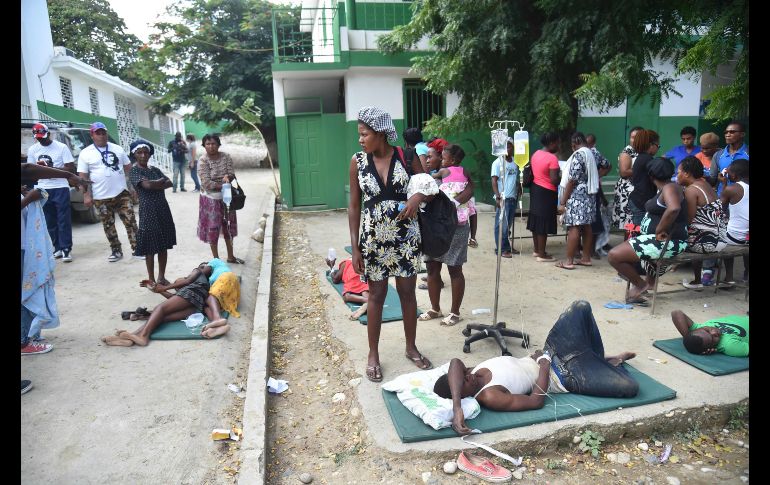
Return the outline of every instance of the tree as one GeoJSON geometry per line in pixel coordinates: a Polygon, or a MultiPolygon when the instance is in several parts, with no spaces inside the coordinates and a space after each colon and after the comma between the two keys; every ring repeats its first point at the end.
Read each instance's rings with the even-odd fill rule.
{"type": "MultiPolygon", "coordinates": [[[[78,59],[134,85],[142,89],[147,89],[151,85],[147,80],[140,78],[136,72],[141,66],[133,66],[138,62],[143,43],[135,36],[126,32],[126,26],[122,18],[115,13],[106,0],[47,0],[51,29],[54,45],[64,46],[73,51],[78,59]]],[[[142,66],[146,66],[152,62],[152,58],[147,56],[141,62],[142,66]]]]}
{"type": "Polygon", "coordinates": [[[656,102],[664,95],[678,95],[674,88],[675,79],[650,67],[654,58],[677,62],[683,54],[682,47],[690,45],[697,27],[692,24],[694,16],[683,16],[671,2],[632,0],[621,2],[613,0],[528,0],[456,2],[445,0],[418,0],[413,3],[414,15],[409,23],[380,38],[379,47],[386,52],[401,52],[413,46],[427,33],[433,52],[413,57],[413,67],[426,78],[431,91],[442,94],[454,91],[460,96],[460,104],[455,114],[448,118],[433,118],[425,129],[440,132],[476,129],[494,119],[511,118],[526,122],[528,127],[536,132],[552,130],[568,133],[575,129],[579,110],[578,99],[586,106],[605,109],[619,105],[628,98],[635,102],[649,96],[656,102]]]}
{"type": "Polygon", "coordinates": [[[275,125],[271,65],[273,60],[272,11],[275,5],[263,0],[193,0],[184,4],[176,3],[169,8],[170,12],[184,21],[177,24],[162,22],[154,26],[161,32],[150,39],[158,51],[158,59],[168,76],[161,99],[155,106],[161,112],[170,110],[172,106],[190,105],[194,107],[193,119],[213,124],[224,119],[228,121],[226,131],[248,130],[252,127],[232,110],[224,110],[207,95],[213,94],[228,106],[243,106],[249,99],[260,112],[261,125],[269,150],[275,154],[275,125]]]}

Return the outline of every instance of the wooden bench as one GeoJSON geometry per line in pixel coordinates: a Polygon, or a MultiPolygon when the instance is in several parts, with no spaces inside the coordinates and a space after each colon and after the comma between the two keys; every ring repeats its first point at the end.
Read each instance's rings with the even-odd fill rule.
{"type": "MultiPolygon", "coordinates": [[[[749,254],[749,245],[744,246],[728,246],[721,251],[712,253],[699,253],[683,252],[671,258],[663,258],[662,256],[655,262],[656,266],[661,264],[668,265],[697,261],[702,261],[708,259],[715,259],[717,268],[715,280],[713,280],[714,294],[721,288],[732,288],[736,285],[729,285],[720,280],[721,272],[721,264],[722,259],[726,258],[742,256],[749,254]]],[[[654,314],[656,299],[660,277],[656,277],[653,292],[651,310],[651,315],[654,314]]],[[[659,293],[673,293],[692,290],[685,288],[680,288],[666,291],[662,291],[659,293]]],[[[745,290],[745,299],[748,300],[748,283],[745,290]]],[[[626,289],[626,295],[630,287],[630,282],[627,282],[626,289]]]]}

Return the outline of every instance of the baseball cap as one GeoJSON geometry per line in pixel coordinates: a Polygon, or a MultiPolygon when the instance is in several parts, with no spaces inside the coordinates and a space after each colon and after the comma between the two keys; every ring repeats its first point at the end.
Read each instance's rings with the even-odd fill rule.
{"type": "Polygon", "coordinates": [[[93,133],[98,130],[100,129],[104,129],[105,131],[109,131],[108,130],[104,123],[100,122],[95,122],[90,125],[90,132],[93,133]]]}
{"type": "Polygon", "coordinates": [[[43,139],[48,135],[49,131],[48,127],[44,124],[40,123],[33,124],[32,130],[33,136],[37,139],[43,139]]]}

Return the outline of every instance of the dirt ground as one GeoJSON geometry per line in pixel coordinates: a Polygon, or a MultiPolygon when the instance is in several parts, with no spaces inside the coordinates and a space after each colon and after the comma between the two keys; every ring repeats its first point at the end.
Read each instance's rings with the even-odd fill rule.
{"type": "MultiPolygon", "coordinates": [[[[485,483],[459,471],[454,475],[445,475],[442,464],[457,457],[457,452],[422,452],[394,453],[377,446],[364,419],[357,397],[357,387],[372,384],[362,380],[361,359],[351,359],[347,345],[335,338],[333,325],[359,325],[340,319],[329,320],[325,306],[341,303],[328,301],[329,293],[321,291],[319,283],[326,246],[309,237],[304,228],[305,215],[284,212],[276,214],[277,224],[273,293],[273,319],[271,328],[272,376],[289,381],[290,389],[282,394],[268,396],[267,459],[266,484],[295,484],[303,473],[310,473],[315,483],[330,484],[378,483],[411,484],[485,483]],[[341,392],[345,399],[335,402],[334,396],[341,392]]],[[[748,449],[738,444],[748,444],[747,402],[734,411],[728,423],[702,429],[695,424],[680,432],[631,438],[601,444],[596,458],[580,452],[577,444],[554,444],[543,449],[530,449],[524,456],[522,475],[524,483],[615,484],[638,483],[745,483],[748,479],[748,449]],[[653,464],[644,459],[661,453],[665,444],[672,444],[671,458],[664,464],[653,464]],[[623,464],[609,461],[619,453],[628,453],[631,460],[623,464]],[[643,440],[650,449],[645,453],[636,446],[643,440]]],[[[386,414],[378,417],[377,426],[392,426],[386,414]]],[[[500,465],[514,469],[513,465],[482,452],[500,465]]],[[[543,289],[531,288],[522,296],[525,300],[543,289]]],[[[386,367],[385,381],[395,376],[386,367]]],[[[424,308],[424,295],[418,295],[418,304],[424,308]]],[[[421,340],[418,324],[418,346],[421,340]]]]}

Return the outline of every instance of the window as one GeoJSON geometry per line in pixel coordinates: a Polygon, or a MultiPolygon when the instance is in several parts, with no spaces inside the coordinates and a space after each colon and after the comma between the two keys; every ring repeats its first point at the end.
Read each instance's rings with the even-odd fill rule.
{"type": "Polygon", "coordinates": [[[91,110],[91,113],[96,116],[100,115],[99,110],[99,106],[98,91],[90,86],[89,88],[89,94],[91,110]]]}
{"type": "Polygon", "coordinates": [[[415,127],[422,130],[425,122],[429,120],[433,115],[445,116],[446,105],[444,96],[438,95],[430,92],[425,89],[426,82],[418,79],[405,79],[404,82],[405,122],[406,122],[405,128],[415,127]]]}
{"type": "Polygon", "coordinates": [[[70,109],[74,109],[74,105],[73,101],[71,80],[66,78],[60,77],[60,86],[63,106],[70,109]]]}

